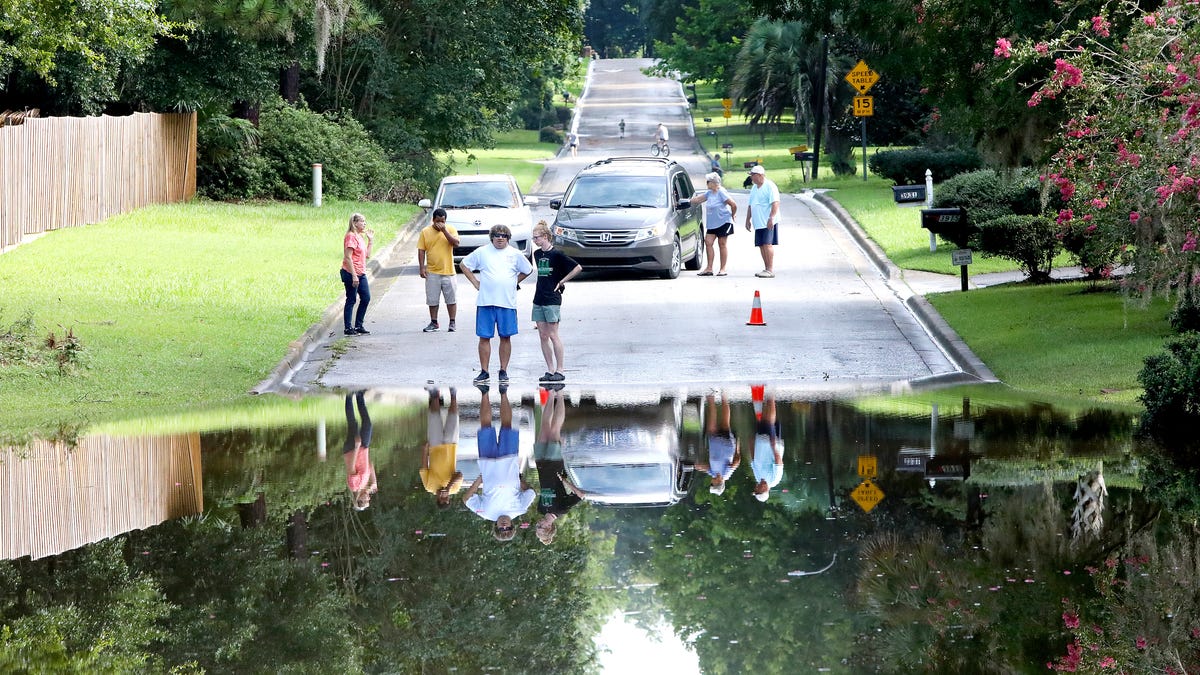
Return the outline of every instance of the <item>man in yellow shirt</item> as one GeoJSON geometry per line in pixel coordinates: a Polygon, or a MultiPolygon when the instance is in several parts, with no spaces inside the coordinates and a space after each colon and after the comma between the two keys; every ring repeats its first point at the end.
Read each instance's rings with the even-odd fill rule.
{"type": "Polygon", "coordinates": [[[453,261],[453,250],[460,242],[456,228],[447,224],[447,214],[444,209],[438,208],[433,211],[430,224],[421,231],[417,245],[417,249],[420,277],[425,280],[426,299],[430,315],[430,322],[422,332],[434,332],[439,330],[438,313],[440,299],[444,296],[449,322],[447,332],[454,332],[456,328],[456,271],[453,261]]]}
{"type": "Polygon", "coordinates": [[[450,402],[444,418],[442,413],[440,392],[435,388],[429,388],[427,427],[427,442],[422,446],[421,466],[419,473],[425,489],[435,495],[439,510],[449,507],[451,494],[456,493],[461,489],[463,478],[462,473],[456,470],[456,456],[459,434],[459,414],[455,388],[450,388],[450,402]]]}

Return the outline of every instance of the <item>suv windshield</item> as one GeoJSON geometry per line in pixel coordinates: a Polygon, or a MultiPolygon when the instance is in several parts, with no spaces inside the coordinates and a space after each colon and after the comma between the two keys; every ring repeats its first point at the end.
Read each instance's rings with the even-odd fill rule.
{"type": "Polygon", "coordinates": [[[563,203],[563,207],[633,207],[666,208],[667,204],[665,184],[661,176],[628,176],[595,175],[578,177],[571,191],[563,203]]]}
{"type": "Polygon", "coordinates": [[[481,182],[446,183],[443,188],[440,206],[444,208],[515,208],[519,205],[508,183],[500,181],[481,182]]]}

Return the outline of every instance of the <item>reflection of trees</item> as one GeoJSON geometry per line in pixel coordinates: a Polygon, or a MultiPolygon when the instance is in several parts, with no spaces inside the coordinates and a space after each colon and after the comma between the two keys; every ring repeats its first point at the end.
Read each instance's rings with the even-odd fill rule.
{"type": "Polygon", "coordinates": [[[594,655],[593,638],[599,630],[604,607],[596,589],[601,585],[601,564],[593,555],[604,546],[594,547],[583,519],[584,505],[560,521],[553,546],[542,546],[530,531],[521,531],[511,544],[498,544],[484,523],[470,512],[438,512],[432,499],[421,490],[362,513],[368,520],[357,530],[329,524],[361,516],[342,509],[325,509],[314,515],[309,544],[326,552],[353,603],[350,620],[365,649],[364,666],[369,671],[416,673],[433,672],[481,672],[490,668],[506,672],[576,673],[589,671],[594,655]]]}
{"type": "Polygon", "coordinates": [[[809,511],[796,517],[777,504],[761,504],[751,498],[748,478],[745,485],[731,485],[723,496],[710,499],[706,493],[696,499],[706,501],[700,513],[680,507],[668,509],[651,533],[650,572],[659,581],[657,596],[670,612],[675,632],[683,639],[692,641],[705,673],[798,672],[836,666],[853,651],[851,617],[840,595],[852,568],[837,565],[823,574],[789,580],[787,571],[798,568],[813,569],[825,566],[844,537],[837,525],[809,511]]]}
{"type": "Polygon", "coordinates": [[[1152,521],[1155,511],[1128,493],[1110,503],[1109,526],[1097,538],[1079,542],[1067,536],[1072,499],[1066,486],[1055,492],[1050,483],[1025,488],[993,490],[989,498],[989,514],[977,537],[948,537],[934,529],[908,535],[887,533],[874,536],[863,545],[863,563],[856,588],[859,602],[882,630],[863,635],[874,643],[873,648],[860,654],[861,665],[893,670],[920,669],[954,672],[1010,672],[1014,666],[1046,663],[1060,649],[1052,630],[1061,628],[1062,598],[1071,598],[1081,603],[1098,601],[1084,568],[1125,545],[1128,538],[1152,521]]]}
{"type": "Polygon", "coordinates": [[[35,560],[0,561],[0,672],[140,672],[163,669],[162,662],[151,655],[150,646],[164,635],[156,623],[170,612],[170,604],[160,595],[152,578],[137,572],[128,563],[119,537],[53,557],[35,560]]]}

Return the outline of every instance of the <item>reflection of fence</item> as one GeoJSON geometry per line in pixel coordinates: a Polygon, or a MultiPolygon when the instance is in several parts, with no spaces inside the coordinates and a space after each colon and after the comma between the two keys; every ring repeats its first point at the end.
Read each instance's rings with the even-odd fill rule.
{"type": "Polygon", "coordinates": [[[91,223],[150,204],[182,201],[194,195],[196,187],[196,114],[136,114],[127,117],[27,118],[21,124],[0,126],[0,250],[20,243],[22,237],[61,228],[91,223]]]}
{"type": "Polygon", "coordinates": [[[20,450],[0,448],[0,559],[50,556],[128,531],[149,527],[173,518],[200,513],[203,507],[199,434],[195,433],[164,437],[124,437],[94,436],[83,438],[75,450],[57,443],[37,442],[20,450]]]}

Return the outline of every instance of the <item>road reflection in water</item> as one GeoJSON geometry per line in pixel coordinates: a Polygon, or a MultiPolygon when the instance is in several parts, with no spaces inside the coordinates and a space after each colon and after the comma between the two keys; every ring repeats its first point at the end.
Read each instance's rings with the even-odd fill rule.
{"type": "Polygon", "coordinates": [[[578,389],[374,391],[295,403],[281,399],[257,406],[255,424],[225,424],[218,412],[194,423],[146,420],[65,442],[35,442],[0,455],[0,662],[34,669],[72,664],[83,670],[164,671],[176,667],[226,671],[511,672],[907,672],[1020,672],[1046,669],[1192,670],[1200,666],[1195,473],[1137,445],[1131,414],[1103,409],[1067,411],[1036,403],[988,402],[989,391],[856,400],[805,400],[749,384],[715,391],[623,392],[578,389]]]}

